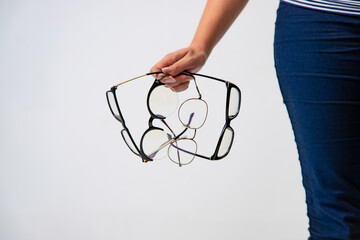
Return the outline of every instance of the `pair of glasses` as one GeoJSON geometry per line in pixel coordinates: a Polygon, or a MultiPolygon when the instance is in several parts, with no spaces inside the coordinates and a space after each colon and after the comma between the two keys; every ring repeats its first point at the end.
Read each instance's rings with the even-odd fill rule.
{"type": "Polygon", "coordinates": [[[149,126],[142,136],[139,147],[135,142],[126,124],[121,111],[116,93],[117,88],[121,85],[137,79],[143,78],[150,75],[155,76],[163,73],[159,72],[151,72],[125,81],[114,86],[106,93],[108,105],[114,117],[122,124],[123,128],[121,134],[126,144],[133,153],[142,158],[143,162],[151,161],[163,158],[167,156],[172,161],[180,166],[190,164],[196,156],[208,160],[218,160],[223,158],[230,152],[234,137],[234,131],[229,124],[239,113],[241,98],[241,93],[239,88],[230,82],[206,75],[184,72],[180,75],[186,75],[192,78],[196,88],[197,96],[186,100],[178,108],[178,94],[167,88],[160,81],[163,77],[156,78],[148,93],[147,100],[147,108],[150,115],[149,126]],[[208,112],[208,104],[202,97],[194,76],[225,83],[227,91],[226,98],[226,110],[225,123],[212,156],[200,155],[197,150],[197,144],[195,140],[197,130],[203,126],[207,118],[208,112]],[[184,129],[178,134],[175,133],[166,121],[166,118],[172,114],[177,109],[178,118],[184,129]],[[154,126],[155,120],[163,126],[154,126]],[[190,134],[190,137],[184,134],[190,134]]]}
{"type": "Polygon", "coordinates": [[[145,159],[149,161],[157,159],[161,159],[167,156],[172,161],[180,166],[190,164],[195,157],[197,152],[197,145],[195,138],[197,129],[200,129],[204,124],[207,118],[208,110],[208,106],[207,102],[203,100],[195,78],[193,75],[186,73],[182,73],[191,77],[195,85],[197,93],[196,97],[190,98],[181,103],[180,107],[178,107],[178,94],[166,87],[160,81],[164,76],[156,79],[149,91],[147,99],[147,106],[150,114],[149,127],[142,136],[140,143],[140,149],[145,155],[145,159]],[[175,134],[172,129],[166,121],[166,118],[177,110],[178,119],[181,123],[184,129],[180,134],[175,134]],[[154,127],[153,122],[157,118],[164,128],[154,127]],[[192,130],[192,137],[184,136],[188,129],[192,130]]]}

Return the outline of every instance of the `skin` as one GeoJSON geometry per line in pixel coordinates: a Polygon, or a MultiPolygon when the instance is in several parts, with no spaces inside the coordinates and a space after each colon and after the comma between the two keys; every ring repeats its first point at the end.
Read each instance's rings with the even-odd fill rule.
{"type": "Polygon", "coordinates": [[[247,4],[248,0],[208,0],[204,10],[199,24],[191,44],[187,47],[168,54],[151,68],[150,72],[162,72],[167,76],[161,80],[168,87],[177,92],[183,91],[187,89],[191,79],[187,76],[176,76],[183,71],[194,72],[198,72],[202,67],[204,65],[212,50],[220,40],[247,4]]]}

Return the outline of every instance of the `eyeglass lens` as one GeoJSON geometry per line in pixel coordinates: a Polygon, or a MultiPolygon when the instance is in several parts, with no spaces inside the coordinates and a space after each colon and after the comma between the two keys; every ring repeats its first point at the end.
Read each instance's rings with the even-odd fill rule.
{"type": "Polygon", "coordinates": [[[195,141],[191,139],[181,139],[171,143],[171,144],[168,149],[168,155],[171,161],[180,165],[185,165],[191,163],[194,158],[195,158],[195,154],[197,151],[197,145],[195,141]]]}
{"type": "Polygon", "coordinates": [[[157,160],[164,158],[167,154],[167,149],[170,143],[171,138],[172,138],[170,134],[166,133],[164,130],[160,129],[153,129],[149,131],[143,136],[142,142],[142,146],[144,154],[150,158],[150,159],[157,160]]]}
{"type": "Polygon", "coordinates": [[[128,131],[124,129],[121,132],[121,134],[126,144],[129,148],[134,154],[139,155],[138,151],[130,137],[128,131]]]}
{"type": "Polygon", "coordinates": [[[234,135],[234,134],[233,130],[229,127],[227,128],[226,128],[222,137],[218,153],[218,157],[222,157],[228,153],[232,144],[233,139],[234,135]]]}
{"type": "Polygon", "coordinates": [[[184,126],[192,129],[196,129],[200,128],[204,124],[207,117],[208,110],[207,103],[204,101],[200,99],[194,98],[187,100],[181,105],[179,109],[178,114],[179,119],[184,126]]]}
{"type": "Polygon", "coordinates": [[[149,105],[151,112],[157,116],[166,117],[170,115],[177,109],[178,103],[178,97],[177,93],[168,88],[167,88],[162,85],[161,85],[152,90],[152,91],[149,97],[149,105]]]}
{"type": "Polygon", "coordinates": [[[239,111],[240,103],[239,98],[240,100],[240,94],[239,90],[233,87],[232,87],[230,91],[229,104],[229,111],[228,113],[230,118],[231,118],[235,117],[238,113],[239,111]]]}
{"type": "Polygon", "coordinates": [[[113,116],[120,121],[121,121],[120,114],[119,112],[115,101],[115,97],[113,93],[109,91],[108,93],[107,91],[107,97],[108,103],[112,112],[113,116]]]}

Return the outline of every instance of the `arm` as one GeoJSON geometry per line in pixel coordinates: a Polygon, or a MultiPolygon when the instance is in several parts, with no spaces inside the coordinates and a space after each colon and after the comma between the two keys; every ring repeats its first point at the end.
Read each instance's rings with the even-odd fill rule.
{"type": "MultiPolygon", "coordinates": [[[[249,0],[208,0],[203,13],[199,24],[193,39],[189,47],[178,50],[167,55],[160,61],[152,67],[151,71],[154,72],[161,71],[168,75],[175,76],[184,71],[195,72],[199,71],[206,61],[212,50],[229,28],[246,5],[249,0]]],[[[190,80],[187,76],[179,76],[177,77],[169,77],[162,80],[168,86],[177,91],[182,91],[186,89],[190,80]]]]}

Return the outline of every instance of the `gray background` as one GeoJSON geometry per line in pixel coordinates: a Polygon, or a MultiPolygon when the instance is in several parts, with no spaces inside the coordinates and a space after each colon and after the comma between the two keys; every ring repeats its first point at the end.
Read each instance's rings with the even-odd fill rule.
{"type": "MultiPolygon", "coordinates": [[[[126,148],[120,136],[120,125],[112,117],[106,104],[105,91],[118,82],[146,72],[167,53],[189,45],[206,1],[172,1],[167,0],[137,1],[109,0],[101,1],[81,1],[1,0],[0,6],[0,240],[124,239],[129,240],[152,239],[195,239],[199,240],[232,239],[287,239],[302,240],[307,238],[307,220],[298,158],[289,120],[279,90],[273,65],[272,46],[277,0],[252,0],[213,52],[202,72],[233,81],[243,90],[242,113],[231,123],[237,134],[232,151],[226,159],[215,163],[197,159],[189,166],[180,168],[168,161],[144,164],[126,148]]],[[[218,91],[209,87],[203,91],[218,91]]],[[[137,96],[134,87],[132,95],[137,96]]]]}

